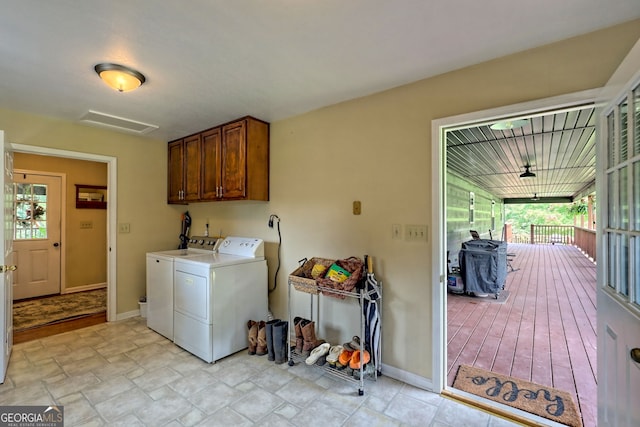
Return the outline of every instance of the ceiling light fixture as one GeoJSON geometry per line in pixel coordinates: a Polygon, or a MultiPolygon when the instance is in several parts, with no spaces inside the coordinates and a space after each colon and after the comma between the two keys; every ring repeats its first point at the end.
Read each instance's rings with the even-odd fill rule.
{"type": "Polygon", "coordinates": [[[519,175],[521,179],[532,178],[536,177],[536,174],[530,171],[530,167],[532,167],[528,164],[527,164],[523,167],[525,167],[525,172],[519,175]]]}
{"type": "Polygon", "coordinates": [[[491,129],[496,130],[507,130],[511,129],[520,128],[524,126],[530,122],[526,119],[520,119],[516,120],[508,120],[494,123],[490,127],[491,129]]]}
{"type": "Polygon", "coordinates": [[[146,80],[143,74],[133,69],[118,64],[108,63],[101,63],[94,66],[95,71],[106,84],[120,92],[125,92],[133,90],[142,85],[146,80]]]}

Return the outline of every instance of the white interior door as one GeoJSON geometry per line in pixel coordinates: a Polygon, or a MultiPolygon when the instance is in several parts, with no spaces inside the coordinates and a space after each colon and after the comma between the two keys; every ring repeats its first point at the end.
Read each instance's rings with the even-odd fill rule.
{"type": "Polygon", "coordinates": [[[602,112],[601,125],[601,151],[598,157],[598,199],[604,201],[598,215],[598,338],[598,426],[640,426],[640,405],[638,405],[640,393],[640,71],[640,40],[636,45],[607,85],[603,94],[610,102],[602,112]]]}
{"type": "Polygon", "coordinates": [[[4,382],[12,347],[13,339],[12,286],[13,272],[15,268],[12,261],[13,254],[12,247],[14,222],[13,217],[13,185],[12,181],[13,161],[12,153],[4,144],[4,132],[0,129],[0,150],[4,155],[4,169],[0,186],[0,200],[4,201],[3,209],[0,209],[0,224],[4,224],[0,229],[0,252],[3,257],[3,263],[0,269],[0,275],[3,286],[0,286],[0,330],[2,334],[2,341],[0,345],[0,382],[4,382]]]}
{"type": "Polygon", "coordinates": [[[13,299],[16,300],[60,293],[61,251],[61,185],[62,177],[43,173],[19,170],[14,170],[13,179],[14,183],[15,215],[14,261],[19,268],[14,278],[13,289],[13,299]]]}

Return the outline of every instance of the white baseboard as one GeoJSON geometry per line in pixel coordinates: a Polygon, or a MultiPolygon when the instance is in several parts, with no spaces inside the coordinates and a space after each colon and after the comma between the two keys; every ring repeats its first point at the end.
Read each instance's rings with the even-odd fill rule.
{"type": "Polygon", "coordinates": [[[433,384],[431,379],[425,378],[409,372],[382,363],[382,371],[383,375],[387,376],[394,379],[401,381],[410,385],[429,391],[433,391],[433,384]]]}
{"type": "Polygon", "coordinates": [[[68,288],[61,290],[61,294],[67,294],[99,289],[106,288],[108,283],[104,282],[103,283],[99,283],[80,286],[68,288]]]}
{"type": "Polygon", "coordinates": [[[140,311],[138,308],[137,310],[133,310],[128,312],[122,313],[117,314],[115,320],[117,321],[126,319],[138,316],[140,316],[140,311]]]}

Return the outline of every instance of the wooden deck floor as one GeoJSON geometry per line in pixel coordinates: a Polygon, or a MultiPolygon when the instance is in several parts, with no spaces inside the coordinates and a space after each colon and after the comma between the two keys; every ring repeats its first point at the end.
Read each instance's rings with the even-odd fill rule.
{"type": "Polygon", "coordinates": [[[474,298],[449,294],[447,302],[448,324],[448,386],[452,384],[459,365],[465,364],[568,391],[579,405],[585,427],[597,425],[596,348],[596,265],[575,247],[562,245],[509,244],[509,252],[517,253],[512,266],[519,270],[508,273],[505,288],[510,293],[504,303],[494,302],[484,298],[474,298]]]}

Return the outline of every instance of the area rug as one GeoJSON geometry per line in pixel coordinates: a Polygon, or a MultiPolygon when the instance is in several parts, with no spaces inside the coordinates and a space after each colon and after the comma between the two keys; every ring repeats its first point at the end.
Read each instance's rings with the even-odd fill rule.
{"type": "Polygon", "coordinates": [[[515,378],[490,372],[485,370],[466,365],[460,365],[452,387],[486,398],[572,427],[582,427],[581,416],[570,393],[515,378]]]}
{"type": "Polygon", "coordinates": [[[79,292],[42,298],[33,299],[17,302],[13,304],[13,315],[14,331],[17,332],[41,326],[57,323],[62,321],[74,319],[106,311],[106,288],[96,290],[79,292]]]}
{"type": "Polygon", "coordinates": [[[464,294],[459,294],[449,293],[448,297],[451,298],[467,300],[473,303],[480,303],[484,302],[489,303],[495,303],[502,304],[506,302],[510,296],[510,292],[506,290],[502,290],[498,295],[497,300],[494,295],[490,294],[486,297],[478,297],[470,295],[464,294]]]}

